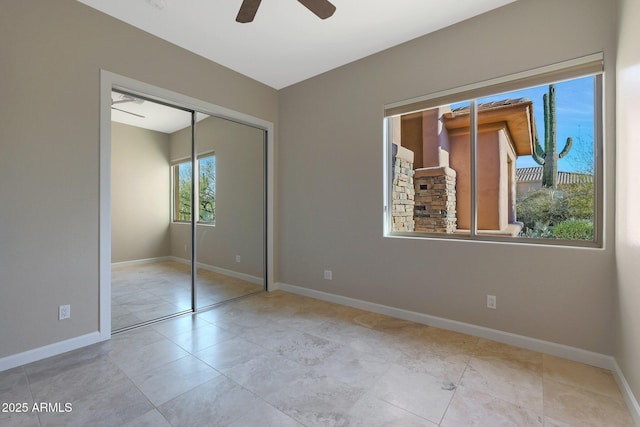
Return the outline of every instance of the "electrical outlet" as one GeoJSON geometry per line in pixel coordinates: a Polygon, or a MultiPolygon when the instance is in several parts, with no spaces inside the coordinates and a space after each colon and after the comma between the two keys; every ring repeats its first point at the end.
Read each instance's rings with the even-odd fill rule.
{"type": "Polygon", "coordinates": [[[69,319],[70,317],[70,305],[60,305],[59,308],[59,320],[69,319]]]}
{"type": "Polygon", "coordinates": [[[324,279],[327,280],[332,280],[332,271],[330,270],[324,270],[324,279]]]}
{"type": "Polygon", "coordinates": [[[497,300],[496,296],[492,295],[487,295],[487,308],[494,309],[498,308],[497,307],[497,300]]]}
{"type": "Polygon", "coordinates": [[[236,263],[240,263],[241,261],[241,257],[240,255],[236,255],[235,257],[235,261],[236,263]]]}

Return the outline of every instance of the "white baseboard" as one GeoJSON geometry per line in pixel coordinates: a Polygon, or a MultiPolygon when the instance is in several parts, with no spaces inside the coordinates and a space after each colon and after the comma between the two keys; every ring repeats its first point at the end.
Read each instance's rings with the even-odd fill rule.
{"type": "MultiPolygon", "coordinates": [[[[197,264],[198,268],[201,268],[205,270],[214,272],[246,281],[252,283],[260,285],[264,285],[264,279],[259,277],[235,271],[199,262],[197,264]]],[[[171,257],[166,257],[170,260],[184,264],[190,264],[190,260],[173,256],[169,256],[171,257]]]]}
{"type": "Polygon", "coordinates": [[[163,256],[161,257],[157,257],[141,259],[126,261],[111,263],[112,267],[123,267],[127,266],[147,264],[173,260],[171,259],[175,257],[167,256],[163,256]]]}
{"type": "Polygon", "coordinates": [[[634,394],[631,389],[623,373],[616,360],[613,360],[614,367],[612,370],[615,379],[621,391],[626,404],[634,420],[634,423],[638,426],[640,426],[640,405],[634,394]]]}
{"type": "Polygon", "coordinates": [[[225,275],[243,280],[252,283],[259,285],[264,285],[264,279],[259,277],[239,272],[201,263],[198,263],[198,267],[210,271],[216,272],[225,275]]]}
{"type": "Polygon", "coordinates": [[[414,322],[467,334],[536,351],[590,365],[610,370],[614,370],[614,357],[564,345],[480,326],[383,305],[292,285],[279,282],[272,289],[278,289],[331,302],[414,322]]]}
{"type": "MultiPolygon", "coordinates": [[[[214,272],[236,278],[252,283],[260,285],[264,285],[264,279],[259,277],[219,267],[203,263],[197,263],[198,268],[201,268],[205,270],[214,272]]],[[[189,265],[191,260],[174,256],[164,256],[160,257],[142,259],[112,263],[112,267],[122,267],[147,264],[166,261],[172,261],[189,265]]]]}
{"type": "Polygon", "coordinates": [[[0,372],[16,367],[53,356],[58,355],[73,350],[100,342],[105,340],[99,332],[93,332],[88,334],[76,337],[37,348],[5,357],[0,359],[0,372]]]}

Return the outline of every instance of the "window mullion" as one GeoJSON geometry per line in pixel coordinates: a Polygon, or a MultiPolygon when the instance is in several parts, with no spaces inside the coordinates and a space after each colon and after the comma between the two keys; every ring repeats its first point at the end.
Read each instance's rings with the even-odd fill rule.
{"type": "Polygon", "coordinates": [[[478,166],[477,162],[478,158],[477,151],[477,104],[475,99],[470,101],[470,185],[471,189],[470,194],[470,205],[471,207],[470,212],[471,216],[470,221],[470,236],[474,238],[477,234],[478,204],[478,191],[477,178],[478,166]]]}
{"type": "Polygon", "coordinates": [[[594,241],[601,246],[604,240],[602,235],[604,226],[603,224],[604,204],[603,196],[604,192],[603,185],[603,140],[604,136],[603,129],[603,119],[604,115],[603,110],[604,106],[603,101],[603,78],[602,74],[597,74],[594,79],[594,141],[593,145],[594,155],[593,159],[594,177],[594,204],[594,241]]]}
{"type": "Polygon", "coordinates": [[[192,126],[192,215],[194,226],[200,221],[200,158],[196,155],[197,151],[196,142],[196,134],[195,136],[196,128],[195,113],[193,113],[192,126]]]}
{"type": "Polygon", "coordinates": [[[393,192],[392,188],[393,174],[393,125],[391,117],[388,117],[384,119],[385,143],[384,163],[386,167],[386,176],[384,196],[385,200],[384,210],[386,229],[385,234],[393,230],[393,219],[392,215],[393,203],[392,196],[393,192]]]}

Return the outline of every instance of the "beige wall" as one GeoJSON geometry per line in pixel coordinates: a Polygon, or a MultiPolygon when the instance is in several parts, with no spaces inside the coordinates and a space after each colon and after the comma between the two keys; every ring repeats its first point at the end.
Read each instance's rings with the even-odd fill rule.
{"type": "Polygon", "coordinates": [[[620,0],[620,14],[619,47],[617,69],[617,163],[616,246],[618,285],[617,294],[617,310],[615,323],[616,343],[614,354],[636,398],[640,399],[640,267],[638,263],[640,256],[640,194],[638,190],[640,174],[640,51],[637,46],[640,35],[640,28],[637,20],[640,15],[640,2],[636,0],[620,0]]]}
{"type": "Polygon", "coordinates": [[[100,13],[73,0],[25,0],[3,2],[0,18],[0,57],[2,61],[2,76],[0,83],[0,189],[2,207],[0,211],[0,326],[0,358],[93,332],[98,330],[99,272],[98,268],[99,228],[99,114],[100,68],[275,123],[278,119],[278,96],[275,90],[100,13]],[[59,304],[71,304],[71,320],[57,321],[57,310],[59,304]]]}
{"type": "MultiPolygon", "coordinates": [[[[216,160],[216,225],[197,225],[197,262],[257,277],[264,277],[264,131],[213,116],[197,123],[196,130],[197,153],[215,152],[216,160]],[[235,255],[241,255],[241,262],[236,264],[235,255]]],[[[191,238],[189,225],[174,223],[171,227],[171,255],[189,259],[189,254],[184,251],[185,244],[190,247],[191,238]]],[[[180,159],[189,154],[191,145],[191,129],[187,128],[170,135],[172,160],[180,159]]]]}
{"type": "Polygon", "coordinates": [[[611,322],[615,286],[613,242],[613,189],[614,85],[616,41],[616,7],[606,0],[523,0],[348,65],[282,90],[280,97],[280,135],[278,156],[279,222],[279,281],[294,285],[470,323],[608,354],[612,351],[611,322]],[[607,164],[606,249],[581,249],[477,242],[383,238],[383,174],[382,125],[384,104],[414,97],[590,54],[604,50],[608,71],[606,93],[607,164]],[[486,293],[498,296],[498,310],[485,309],[486,293]],[[333,281],[323,281],[322,269],[333,269],[333,281]]]}
{"type": "Polygon", "coordinates": [[[166,256],[170,255],[170,236],[169,231],[171,202],[169,148],[169,135],[164,133],[113,122],[111,142],[112,168],[111,178],[112,187],[111,191],[112,235],[111,244],[112,254],[111,259],[113,263],[166,256]]]}

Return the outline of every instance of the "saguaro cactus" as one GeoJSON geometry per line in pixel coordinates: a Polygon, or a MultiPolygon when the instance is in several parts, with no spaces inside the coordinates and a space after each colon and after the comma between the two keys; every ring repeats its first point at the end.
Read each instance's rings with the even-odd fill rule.
{"type": "Polygon", "coordinates": [[[562,158],[568,154],[572,146],[572,137],[568,137],[565,145],[562,151],[558,154],[557,150],[556,133],[556,114],[555,91],[555,85],[549,85],[549,92],[543,95],[544,116],[545,138],[545,147],[543,151],[538,138],[537,129],[535,132],[535,142],[532,157],[539,165],[543,166],[543,172],[542,183],[544,187],[557,188],[558,168],[558,159],[562,158]]]}

